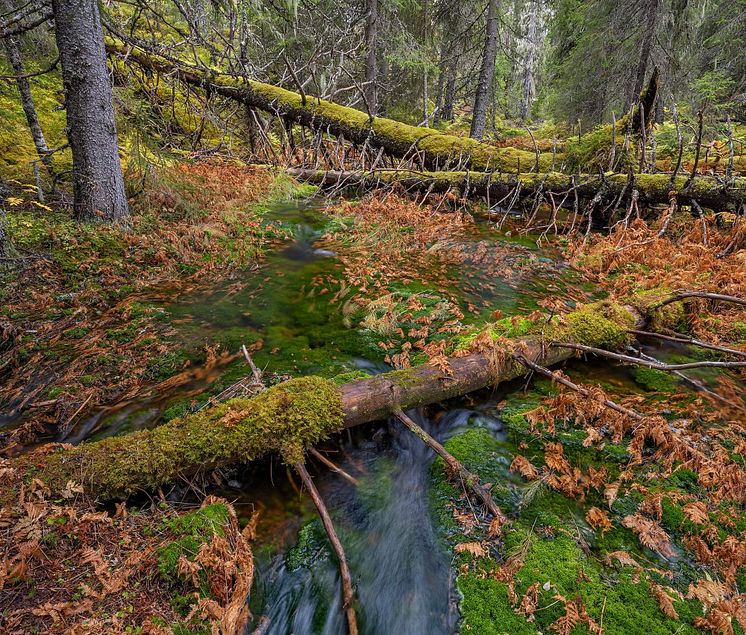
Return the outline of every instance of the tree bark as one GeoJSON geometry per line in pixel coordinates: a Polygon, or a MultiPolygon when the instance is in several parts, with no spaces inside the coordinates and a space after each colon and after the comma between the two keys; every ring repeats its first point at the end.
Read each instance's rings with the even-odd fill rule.
{"type": "Polygon", "coordinates": [[[112,89],[106,64],[106,55],[97,0],[53,0],[56,39],[61,61],[63,81],[66,95],[67,131],[73,158],[74,212],[79,220],[121,221],[129,217],[129,213],[118,149],[112,89]]]}
{"type": "Polygon", "coordinates": [[[629,111],[639,97],[643,87],[651,56],[652,44],[655,34],[660,0],[648,0],[645,12],[642,39],[640,43],[640,52],[631,87],[626,100],[625,111],[629,111]]]}
{"type": "MultiPolygon", "coordinates": [[[[7,191],[2,181],[0,181],[0,258],[6,258],[10,256],[11,252],[11,246],[5,230],[5,221],[6,219],[4,203],[7,195],[7,191]]],[[[2,266],[2,262],[0,262],[0,267],[2,266]]]]}
{"type": "Polygon", "coordinates": [[[443,38],[441,44],[439,57],[438,76],[435,98],[435,105],[432,119],[433,125],[437,125],[441,117],[443,106],[444,91],[448,64],[447,55],[448,57],[449,41],[447,35],[443,33],[443,38]]]}
{"type": "Polygon", "coordinates": [[[486,117],[493,81],[497,50],[499,0],[489,0],[487,15],[487,20],[485,42],[473,110],[470,137],[481,140],[485,132],[486,117]]]}
{"type": "MultiPolygon", "coordinates": [[[[441,119],[448,121],[454,121],[454,110],[456,95],[457,72],[460,59],[460,54],[452,59],[448,63],[442,112],[441,119]]],[[[461,48],[460,42],[458,47],[461,48]]]]}
{"type": "MultiPolygon", "coordinates": [[[[600,193],[599,203],[613,203],[625,190],[629,198],[634,188],[638,193],[638,202],[649,204],[665,204],[669,202],[669,193],[675,189],[679,203],[689,203],[693,201],[712,209],[738,209],[746,199],[746,177],[735,178],[726,186],[714,177],[698,176],[689,188],[684,188],[689,177],[679,176],[672,182],[669,174],[641,175],[629,187],[627,174],[606,174],[602,177],[595,174],[523,173],[519,176],[471,172],[424,172],[403,170],[349,171],[330,171],[292,168],[287,171],[297,178],[326,188],[360,186],[367,189],[396,184],[410,191],[441,193],[453,192],[462,195],[489,197],[493,202],[512,194],[520,183],[520,197],[533,199],[537,191],[561,193],[575,188],[580,199],[592,199],[600,193]]],[[[572,205],[572,195],[566,204],[572,205]]]]}
{"type": "Polygon", "coordinates": [[[548,346],[546,342],[556,340],[610,348],[625,346],[629,343],[628,329],[641,327],[644,323],[635,309],[607,302],[583,306],[569,315],[548,318],[534,336],[517,338],[490,351],[449,358],[447,369],[429,364],[376,376],[337,386],[334,382],[316,377],[303,377],[279,384],[250,399],[235,399],[167,423],[153,429],[105,439],[48,454],[26,454],[13,460],[17,469],[38,469],[37,476],[54,490],[61,490],[71,480],[81,484],[92,494],[104,498],[117,498],[142,489],[153,489],[177,479],[231,464],[250,461],[272,451],[280,452],[288,463],[299,463],[308,449],[330,435],[346,428],[389,417],[394,413],[455,397],[525,375],[525,368],[513,358],[513,350],[545,367],[572,357],[571,349],[548,346]]]}
{"type": "Polygon", "coordinates": [[[365,91],[367,103],[370,110],[370,115],[375,117],[378,113],[378,68],[377,51],[378,37],[377,33],[378,17],[378,0],[366,0],[366,11],[367,9],[364,37],[365,36],[366,55],[365,78],[365,91]]]}
{"type": "Polygon", "coordinates": [[[527,31],[528,49],[525,61],[524,60],[522,98],[520,110],[520,117],[522,121],[526,120],[530,111],[535,94],[534,77],[534,68],[536,60],[536,50],[538,46],[537,38],[538,16],[538,7],[536,2],[532,2],[530,10],[528,27],[527,31]]]}

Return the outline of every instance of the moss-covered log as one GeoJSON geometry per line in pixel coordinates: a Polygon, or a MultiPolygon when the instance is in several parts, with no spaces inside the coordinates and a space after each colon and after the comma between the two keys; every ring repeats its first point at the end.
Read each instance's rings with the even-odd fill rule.
{"type": "MultiPolygon", "coordinates": [[[[679,204],[695,200],[702,206],[718,210],[739,207],[746,199],[746,178],[735,178],[727,185],[712,177],[696,177],[687,186],[688,176],[678,176],[672,184],[669,174],[634,174],[631,183],[628,175],[608,173],[602,176],[589,174],[569,175],[555,172],[514,175],[456,171],[425,172],[405,170],[349,171],[331,171],[291,168],[289,173],[299,179],[325,187],[359,186],[370,190],[384,185],[399,184],[406,190],[439,193],[453,192],[461,195],[488,196],[495,202],[510,196],[520,183],[520,196],[534,198],[537,191],[563,193],[575,187],[580,199],[591,199],[600,192],[604,203],[614,202],[623,192],[629,197],[634,189],[639,195],[639,202],[649,204],[663,204],[668,202],[670,193],[675,191],[679,204]]],[[[567,204],[571,205],[574,198],[570,196],[567,204]]]]}
{"type": "MultiPolygon", "coordinates": [[[[392,156],[400,157],[418,152],[427,168],[442,168],[457,164],[479,170],[491,170],[507,172],[528,171],[536,160],[535,153],[513,148],[500,148],[468,138],[445,134],[433,129],[414,126],[381,117],[371,117],[365,112],[307,95],[302,95],[270,84],[178,63],[136,47],[107,39],[106,46],[109,53],[148,69],[177,75],[182,81],[239,101],[253,108],[276,114],[291,122],[340,137],[360,145],[366,144],[372,148],[382,148],[392,156]]],[[[539,169],[548,169],[551,161],[549,157],[540,157],[539,169]]]]}
{"type": "Polygon", "coordinates": [[[156,428],[63,449],[47,455],[34,453],[16,459],[17,468],[31,472],[56,491],[60,491],[71,481],[82,484],[90,493],[104,499],[121,497],[138,490],[151,490],[184,477],[221,466],[250,461],[270,452],[280,452],[287,462],[298,463],[309,448],[328,436],[345,428],[388,417],[392,413],[458,396],[523,375],[527,371],[511,357],[513,350],[547,367],[573,356],[574,350],[544,346],[546,340],[573,342],[612,349],[623,347],[631,340],[627,330],[638,326],[636,310],[608,302],[600,302],[582,307],[570,314],[537,325],[536,334],[511,340],[507,344],[488,351],[450,358],[448,374],[438,366],[427,365],[388,373],[339,386],[330,380],[312,377],[294,379],[274,387],[250,399],[235,399],[198,413],[187,415],[156,428]]]}

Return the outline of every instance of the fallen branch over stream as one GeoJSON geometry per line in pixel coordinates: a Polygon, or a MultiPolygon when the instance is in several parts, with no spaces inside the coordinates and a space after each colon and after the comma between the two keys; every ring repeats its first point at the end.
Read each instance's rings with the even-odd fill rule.
{"type": "Polygon", "coordinates": [[[343,606],[346,616],[349,635],[358,635],[357,621],[354,606],[354,592],[349,568],[344,550],[335,530],[330,516],[322,498],[304,464],[299,462],[294,466],[313,501],[320,516],[330,542],[338,560],[342,587],[343,606]]]}
{"type": "Polygon", "coordinates": [[[498,534],[501,526],[506,523],[507,519],[495,502],[489,491],[480,481],[479,476],[469,471],[450,453],[435,439],[400,409],[393,413],[409,430],[417,436],[445,461],[448,470],[459,477],[463,485],[470,490],[473,495],[480,499],[493,518],[492,532],[498,534]]]}
{"type": "Polygon", "coordinates": [[[151,491],[165,484],[222,466],[252,461],[269,452],[279,452],[291,465],[304,461],[305,453],[324,439],[345,428],[387,418],[394,413],[459,396],[524,375],[526,369],[511,356],[516,351],[546,367],[574,356],[570,349],[545,346],[544,341],[562,340],[618,350],[631,342],[627,329],[640,326],[641,318],[635,309],[606,301],[580,307],[574,312],[537,324],[536,335],[511,339],[489,350],[449,358],[447,368],[429,364],[388,373],[340,385],[318,377],[302,377],[279,384],[251,398],[237,398],[169,422],[153,429],[60,449],[50,453],[33,453],[16,458],[13,463],[22,470],[34,470],[37,476],[54,490],[61,490],[71,481],[82,484],[89,493],[102,499],[120,498],[139,490],[151,491]]]}

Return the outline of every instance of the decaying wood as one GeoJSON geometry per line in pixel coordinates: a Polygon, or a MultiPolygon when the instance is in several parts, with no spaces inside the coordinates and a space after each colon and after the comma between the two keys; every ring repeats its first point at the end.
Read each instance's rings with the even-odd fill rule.
{"type": "Polygon", "coordinates": [[[541,191],[557,194],[576,193],[580,199],[598,199],[597,203],[612,204],[630,196],[633,190],[637,193],[637,202],[648,204],[669,204],[671,191],[676,191],[677,202],[689,204],[695,202],[706,207],[721,209],[736,207],[746,199],[746,178],[733,178],[731,184],[725,185],[714,177],[698,176],[693,185],[684,190],[688,177],[678,177],[672,181],[670,176],[662,173],[653,175],[599,174],[525,173],[521,174],[454,171],[440,171],[436,172],[405,170],[346,171],[291,168],[287,172],[300,180],[328,188],[360,187],[371,190],[384,186],[396,184],[409,191],[476,196],[497,200],[508,198],[516,191],[520,198],[531,198],[541,191]]]}
{"type": "Polygon", "coordinates": [[[303,463],[296,463],[294,466],[316,507],[330,541],[338,560],[342,586],[343,604],[347,621],[349,635],[358,635],[357,621],[354,606],[354,592],[349,568],[343,547],[337,535],[327,509],[311,477],[303,463]]]}
{"type": "Polygon", "coordinates": [[[466,469],[462,463],[446,450],[444,446],[435,439],[401,410],[397,410],[393,413],[403,424],[444,460],[449,470],[460,478],[465,487],[469,489],[483,504],[497,522],[501,525],[508,521],[492,497],[489,491],[481,482],[479,476],[466,469]]]}
{"type": "Polygon", "coordinates": [[[402,157],[416,153],[426,167],[453,165],[458,164],[476,169],[501,169],[515,172],[518,164],[529,166],[534,158],[533,153],[513,148],[501,148],[472,139],[445,134],[431,128],[417,127],[382,117],[371,118],[369,114],[353,108],[342,106],[308,95],[304,101],[300,94],[273,85],[219,72],[205,67],[198,67],[148,51],[143,48],[108,38],[105,45],[109,54],[153,71],[169,73],[190,85],[208,89],[212,92],[273,114],[287,121],[318,131],[340,137],[355,144],[382,149],[391,156],[402,157]]]}
{"type": "Polygon", "coordinates": [[[39,457],[29,454],[16,459],[24,470],[30,462],[38,470],[36,475],[53,489],[63,489],[70,480],[83,485],[90,494],[106,499],[120,498],[138,490],[151,490],[179,479],[227,465],[251,461],[269,452],[278,452],[298,463],[306,451],[332,434],[345,428],[387,418],[394,413],[456,397],[524,375],[526,369],[511,356],[516,351],[544,366],[550,366],[574,356],[571,349],[545,345],[558,337],[597,346],[625,346],[628,342],[627,329],[643,326],[640,314],[634,308],[606,302],[579,307],[574,313],[546,321],[536,335],[510,339],[488,350],[449,358],[441,365],[426,364],[413,368],[395,371],[341,385],[316,377],[301,377],[275,386],[251,398],[238,398],[166,423],[153,429],[79,445],[39,457]]]}

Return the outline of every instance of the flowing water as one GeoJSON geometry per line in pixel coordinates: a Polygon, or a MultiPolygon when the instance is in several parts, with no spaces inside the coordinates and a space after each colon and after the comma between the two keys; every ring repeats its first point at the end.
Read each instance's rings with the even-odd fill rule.
{"type": "MultiPolygon", "coordinates": [[[[356,439],[344,446],[345,460],[338,463],[360,478],[357,488],[338,475],[327,472],[317,475],[317,484],[332,513],[349,561],[359,601],[359,618],[362,633],[449,634],[455,632],[458,620],[457,602],[449,559],[433,525],[428,486],[433,452],[400,423],[393,420],[378,428],[372,436],[356,439]]],[[[255,614],[268,620],[267,633],[315,633],[330,635],[345,632],[344,616],[340,608],[338,571],[317,521],[313,521],[301,531],[302,540],[289,553],[276,555],[261,562],[255,614]]],[[[462,430],[483,426],[499,439],[503,438],[501,422],[483,411],[455,407],[439,416],[437,424],[416,410],[409,413],[422,427],[442,441],[462,430]]]]}

